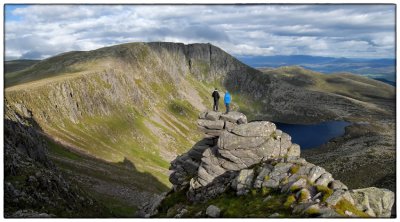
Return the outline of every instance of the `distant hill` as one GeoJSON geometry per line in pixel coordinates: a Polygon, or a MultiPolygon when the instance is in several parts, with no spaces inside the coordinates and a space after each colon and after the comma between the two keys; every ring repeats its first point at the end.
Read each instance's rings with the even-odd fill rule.
{"type": "Polygon", "coordinates": [[[326,73],[349,72],[374,78],[384,79],[390,81],[395,81],[395,67],[396,59],[368,59],[348,58],[340,57],[342,58],[316,56],[300,55],[292,55],[290,56],[282,55],[276,56],[266,56],[244,57],[238,57],[239,60],[248,65],[256,68],[265,67],[271,67],[275,68],[283,66],[288,66],[297,65],[315,71],[326,73]]]}
{"type": "Polygon", "coordinates": [[[383,78],[374,78],[374,79],[388,84],[394,86],[396,86],[396,82],[394,81],[390,81],[383,78]]]}
{"type": "Polygon", "coordinates": [[[5,61],[4,66],[4,72],[5,74],[22,70],[31,66],[41,61],[39,60],[26,60],[22,59],[24,60],[17,60],[5,61]]]}

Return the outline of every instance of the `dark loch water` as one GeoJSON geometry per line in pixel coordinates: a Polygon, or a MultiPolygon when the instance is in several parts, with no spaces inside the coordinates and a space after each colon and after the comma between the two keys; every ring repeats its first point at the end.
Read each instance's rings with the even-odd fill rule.
{"type": "Polygon", "coordinates": [[[341,136],[345,133],[345,127],[351,124],[349,122],[341,121],[330,121],[324,122],[318,124],[306,125],[295,124],[275,123],[278,129],[282,130],[284,132],[288,133],[292,138],[292,142],[300,145],[301,149],[308,149],[317,147],[329,141],[330,139],[341,136]]]}

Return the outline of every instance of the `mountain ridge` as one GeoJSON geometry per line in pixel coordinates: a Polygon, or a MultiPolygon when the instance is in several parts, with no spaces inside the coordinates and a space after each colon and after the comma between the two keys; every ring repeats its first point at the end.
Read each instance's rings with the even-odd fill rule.
{"type": "MultiPolygon", "coordinates": [[[[168,167],[170,162],[201,138],[200,134],[196,129],[197,113],[211,107],[210,93],[216,87],[222,90],[228,89],[233,95],[233,110],[245,111],[250,119],[262,119],[293,123],[304,122],[308,123],[326,120],[345,119],[354,122],[365,121],[366,113],[371,124],[380,124],[375,118],[392,119],[394,88],[388,88],[377,81],[365,79],[360,80],[353,76],[336,79],[330,82],[322,81],[298,81],[293,74],[310,75],[307,70],[295,68],[282,68],[263,73],[242,63],[222,50],[210,44],[197,44],[189,45],[170,43],[131,43],[94,50],[89,53],[74,52],[49,59],[6,79],[5,98],[9,108],[23,116],[32,116],[45,133],[77,150],[90,154],[105,161],[117,163],[127,160],[133,163],[139,172],[149,173],[166,186],[170,186],[168,179],[168,167]],[[349,81],[347,88],[358,90],[355,98],[350,98],[349,93],[342,95],[331,92],[320,86],[334,86],[349,81]],[[382,97],[376,98],[369,96],[366,86],[373,86],[382,97]]],[[[59,157],[64,159],[59,164],[72,160],[63,154],[59,157]]],[[[382,148],[393,146],[392,140],[382,148]]],[[[387,134],[391,135],[392,129],[388,129],[387,134]]],[[[350,137],[348,141],[354,141],[355,137],[350,137]]],[[[331,171],[340,175],[340,171],[331,171]]],[[[93,178],[93,184],[99,178],[93,178]]],[[[360,124],[361,130],[366,127],[360,124]]],[[[63,169],[69,171],[70,166],[63,169]]],[[[312,75],[319,76],[315,71],[312,75]]]]}

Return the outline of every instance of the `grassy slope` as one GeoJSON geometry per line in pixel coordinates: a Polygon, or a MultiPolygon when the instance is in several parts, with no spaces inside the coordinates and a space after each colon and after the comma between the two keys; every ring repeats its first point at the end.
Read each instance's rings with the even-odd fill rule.
{"type": "Polygon", "coordinates": [[[13,60],[11,61],[5,61],[4,66],[4,71],[5,75],[9,74],[10,73],[19,71],[29,67],[39,62],[41,60],[13,60]]]}
{"type": "MultiPolygon", "coordinates": [[[[115,185],[117,190],[122,191],[127,187],[146,193],[159,193],[169,187],[168,174],[169,163],[176,155],[184,152],[202,137],[196,126],[197,114],[209,105],[211,90],[214,86],[202,84],[186,73],[170,73],[163,63],[167,61],[173,68],[175,59],[164,54],[162,59],[154,59],[157,55],[141,44],[128,45],[112,50],[121,52],[125,50],[127,54],[112,57],[113,51],[103,51],[85,52],[84,56],[92,56],[93,60],[78,59],[83,56],[73,52],[55,57],[6,78],[5,98],[19,113],[23,113],[22,106],[30,110],[44,132],[62,145],[52,144],[51,156],[60,168],[76,180],[96,198],[112,205],[122,215],[131,215],[138,201],[124,199],[117,195],[105,192],[105,188],[115,185]],[[122,170],[115,164],[122,163],[125,158],[135,165],[134,171],[122,170]],[[79,178],[89,178],[93,183],[101,181],[99,189],[92,189],[90,184],[79,178]],[[67,63],[72,59],[76,63],[67,63]],[[123,209],[124,204],[130,209],[123,209]],[[116,179],[113,175],[120,175],[116,179]],[[65,147],[73,151],[67,151],[65,147]]],[[[130,196],[136,196],[133,190],[130,196]]]]}
{"type": "Polygon", "coordinates": [[[142,195],[141,198],[147,197],[151,198],[153,193],[159,193],[169,190],[166,186],[151,175],[152,174],[138,172],[133,163],[127,161],[118,163],[113,163],[107,162],[71,151],[60,144],[48,139],[49,150],[50,158],[64,173],[68,178],[72,180],[88,193],[91,197],[104,205],[112,217],[134,217],[137,209],[137,207],[141,205],[140,198],[135,198],[135,196],[142,195]]]}
{"type": "Polygon", "coordinates": [[[329,75],[316,72],[299,67],[293,66],[289,67],[282,67],[277,69],[267,70],[263,70],[264,73],[273,75],[294,86],[303,87],[307,89],[322,92],[331,93],[348,97],[356,100],[368,102],[376,102],[377,97],[378,98],[389,100],[393,100],[395,95],[395,88],[381,82],[365,77],[347,73],[331,74],[329,75]]]}
{"type": "Polygon", "coordinates": [[[279,213],[280,217],[295,217],[299,215],[293,215],[289,206],[291,204],[285,204],[289,196],[288,194],[281,194],[281,192],[264,189],[262,190],[254,190],[249,194],[241,196],[237,196],[233,191],[228,191],[211,200],[205,202],[193,203],[187,200],[185,190],[175,192],[167,196],[163,201],[156,217],[162,218],[175,216],[182,207],[183,207],[189,211],[182,216],[186,218],[201,217],[206,217],[205,212],[209,205],[214,205],[221,209],[221,217],[228,218],[265,218],[275,213],[279,213]],[[264,200],[267,198],[268,196],[268,200],[264,200]]]}

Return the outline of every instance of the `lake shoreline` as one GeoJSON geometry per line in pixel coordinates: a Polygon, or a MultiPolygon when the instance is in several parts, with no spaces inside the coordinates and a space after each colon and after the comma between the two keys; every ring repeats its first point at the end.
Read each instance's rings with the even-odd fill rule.
{"type": "Polygon", "coordinates": [[[346,121],[325,121],[320,123],[308,124],[290,124],[277,122],[273,122],[276,124],[277,128],[290,135],[291,135],[293,143],[299,144],[302,150],[314,149],[319,147],[327,143],[331,140],[338,137],[345,135],[345,128],[353,123],[346,121]]]}

